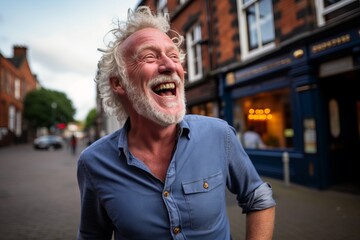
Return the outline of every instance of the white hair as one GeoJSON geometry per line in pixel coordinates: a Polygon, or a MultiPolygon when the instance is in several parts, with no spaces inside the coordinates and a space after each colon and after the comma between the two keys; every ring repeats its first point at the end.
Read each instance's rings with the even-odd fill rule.
{"type": "Polygon", "coordinates": [[[97,84],[100,96],[104,110],[107,114],[116,116],[121,125],[126,121],[128,114],[119,98],[112,90],[110,83],[110,78],[117,78],[123,85],[128,86],[131,84],[127,76],[125,65],[123,64],[120,46],[130,35],[144,28],[153,28],[165,33],[170,37],[175,45],[178,49],[180,54],[180,60],[183,64],[185,58],[185,54],[181,48],[184,40],[183,36],[175,31],[170,29],[169,19],[167,15],[164,16],[160,14],[156,15],[152,13],[149,7],[145,6],[141,6],[134,11],[129,8],[128,13],[127,22],[122,22],[118,21],[116,27],[108,32],[113,34],[115,39],[107,44],[107,49],[99,49],[103,54],[98,64],[98,70],[95,80],[97,84]]]}

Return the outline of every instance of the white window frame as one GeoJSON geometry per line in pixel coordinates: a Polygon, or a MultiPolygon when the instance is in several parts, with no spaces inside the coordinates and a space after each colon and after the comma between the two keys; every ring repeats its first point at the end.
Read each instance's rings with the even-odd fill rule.
{"type": "Polygon", "coordinates": [[[326,23],[325,16],[330,13],[335,11],[349,4],[360,0],[343,0],[339,2],[335,3],[330,6],[326,7],[324,5],[324,0],[315,0],[316,9],[317,14],[317,18],[318,26],[320,27],[325,25],[326,23]]]}
{"type": "Polygon", "coordinates": [[[15,120],[16,116],[15,114],[16,110],[14,106],[12,105],[10,105],[8,109],[8,117],[9,115],[8,122],[8,126],[9,130],[14,131],[15,129],[15,120]]]}
{"type": "Polygon", "coordinates": [[[189,82],[193,82],[198,80],[202,78],[203,74],[202,65],[202,60],[201,45],[200,43],[202,38],[201,37],[201,28],[200,23],[197,23],[191,28],[189,30],[186,34],[187,57],[188,72],[188,76],[189,82]],[[197,64],[198,72],[199,73],[195,73],[195,64],[197,64]],[[194,46],[196,53],[197,59],[195,59],[194,46]],[[192,39],[192,33],[194,33],[194,39],[192,39]]]}
{"type": "Polygon", "coordinates": [[[158,0],[157,3],[157,12],[162,14],[164,15],[168,13],[167,4],[167,0],[158,0]]]}
{"type": "Polygon", "coordinates": [[[21,97],[21,86],[20,82],[21,83],[19,79],[17,77],[14,82],[14,95],[15,99],[20,99],[21,97]]]}
{"type": "MultiPolygon", "coordinates": [[[[241,56],[242,60],[245,60],[251,58],[260,54],[268,51],[274,48],[275,46],[275,41],[271,42],[264,45],[261,42],[261,33],[259,24],[257,27],[258,33],[258,35],[259,47],[255,49],[251,50],[249,48],[248,39],[247,22],[246,13],[246,9],[250,6],[254,4],[256,4],[256,11],[258,11],[258,6],[259,0],[250,0],[245,4],[243,4],[243,0],[237,0],[238,12],[240,16],[239,17],[239,26],[240,38],[241,56]]],[[[257,19],[256,23],[258,24],[260,22],[259,19],[257,19]]],[[[257,16],[256,17],[258,18],[258,14],[256,14],[257,16]]]]}

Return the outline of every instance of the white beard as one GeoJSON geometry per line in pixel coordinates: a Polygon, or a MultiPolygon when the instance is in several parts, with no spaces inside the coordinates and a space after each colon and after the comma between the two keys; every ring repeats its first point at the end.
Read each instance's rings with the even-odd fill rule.
{"type": "MultiPolygon", "coordinates": [[[[135,86],[128,81],[127,80],[125,86],[127,93],[127,95],[135,110],[138,114],[143,116],[149,119],[162,126],[167,126],[178,123],[182,120],[185,115],[186,111],[185,104],[185,95],[184,88],[181,89],[180,94],[181,101],[180,103],[182,106],[181,111],[175,114],[166,114],[160,111],[155,107],[155,103],[153,99],[149,98],[143,93],[141,89],[135,86]]],[[[156,77],[150,81],[150,84],[155,82],[155,85],[159,84],[163,82],[175,81],[178,89],[181,80],[177,75],[171,76],[159,75],[161,76],[156,77]]],[[[166,107],[173,107],[174,104],[170,104],[166,107]]]]}

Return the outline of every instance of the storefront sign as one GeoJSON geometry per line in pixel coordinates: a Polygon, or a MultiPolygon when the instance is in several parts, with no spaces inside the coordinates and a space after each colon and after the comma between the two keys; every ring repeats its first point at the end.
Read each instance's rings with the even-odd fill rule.
{"type": "Polygon", "coordinates": [[[311,47],[311,52],[315,54],[337,46],[350,42],[351,39],[350,34],[345,34],[340,36],[323,42],[316,44],[311,47]]]}
{"type": "Polygon", "coordinates": [[[226,78],[226,82],[228,86],[236,83],[245,81],[258,75],[264,74],[287,66],[291,64],[292,60],[290,57],[286,56],[284,57],[276,58],[257,65],[234,72],[234,74],[232,73],[227,74],[226,78]]]}
{"type": "Polygon", "coordinates": [[[331,50],[336,48],[336,47],[348,45],[355,42],[360,40],[360,29],[353,29],[353,30],[331,37],[310,45],[311,55],[315,56],[322,53],[328,51],[326,50],[331,50]]]}

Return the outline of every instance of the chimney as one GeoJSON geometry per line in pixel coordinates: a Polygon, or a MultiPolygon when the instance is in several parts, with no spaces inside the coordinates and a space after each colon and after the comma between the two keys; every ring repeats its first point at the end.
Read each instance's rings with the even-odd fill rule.
{"type": "Polygon", "coordinates": [[[13,48],[13,52],[14,58],[21,57],[26,57],[27,53],[27,47],[23,46],[15,45],[13,48]]]}

